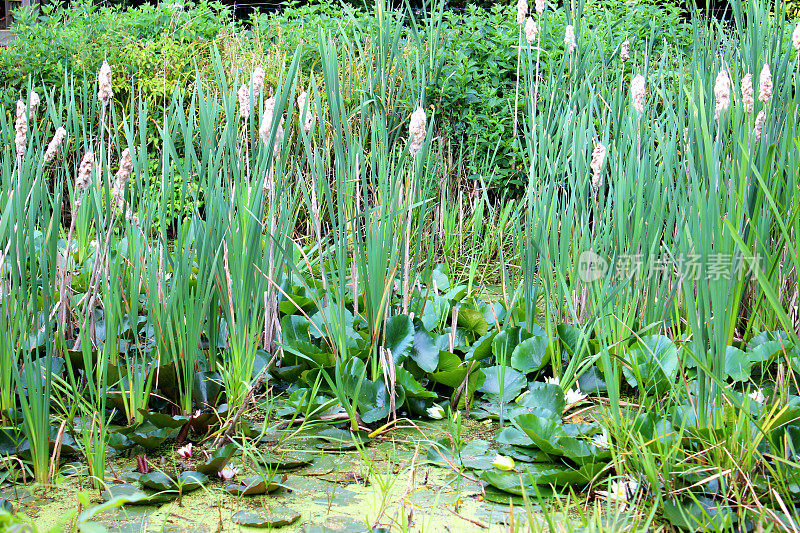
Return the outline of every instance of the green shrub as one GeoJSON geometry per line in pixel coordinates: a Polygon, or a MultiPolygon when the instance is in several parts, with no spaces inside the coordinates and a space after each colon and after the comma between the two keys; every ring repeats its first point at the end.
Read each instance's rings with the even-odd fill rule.
{"type": "Polygon", "coordinates": [[[222,27],[230,18],[229,11],[222,4],[208,1],[166,4],[157,7],[149,4],[125,9],[97,6],[87,0],[71,3],[69,9],[58,3],[41,6],[41,12],[31,9],[18,10],[12,30],[16,37],[11,46],[0,50],[0,86],[3,90],[2,105],[7,109],[19,96],[30,77],[35,88],[61,88],[65,72],[75,73],[79,80],[85,71],[87,80],[94,82],[95,73],[104,59],[114,65],[116,94],[118,98],[126,97],[131,78],[136,78],[147,96],[159,101],[178,84],[185,85],[194,75],[194,59],[207,49],[222,27]]]}

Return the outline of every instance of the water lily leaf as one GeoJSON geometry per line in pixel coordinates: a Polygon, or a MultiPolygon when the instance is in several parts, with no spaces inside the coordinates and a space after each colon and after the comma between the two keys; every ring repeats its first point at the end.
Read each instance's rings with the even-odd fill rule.
{"type": "Polygon", "coordinates": [[[270,369],[270,373],[275,377],[282,381],[288,382],[290,383],[296,380],[302,373],[306,369],[306,365],[290,365],[286,366],[272,366],[270,369]]]}
{"type": "Polygon", "coordinates": [[[506,426],[499,431],[496,437],[496,441],[501,444],[531,447],[535,447],[535,445],[531,438],[527,436],[527,434],[517,427],[511,426],[506,426]]]}
{"type": "Polygon", "coordinates": [[[611,455],[609,450],[598,447],[589,440],[578,436],[583,428],[576,424],[564,425],[558,420],[538,416],[534,414],[527,414],[516,417],[512,422],[527,434],[538,448],[549,455],[566,457],[582,465],[598,462],[602,462],[610,459],[611,455]]]}
{"type": "Polygon", "coordinates": [[[467,372],[468,366],[461,363],[463,363],[459,356],[447,351],[439,351],[439,364],[436,371],[430,375],[430,378],[437,382],[453,388],[457,387],[463,382],[467,372]]]}
{"type": "Polygon", "coordinates": [[[13,514],[14,508],[13,504],[9,501],[3,498],[0,498],[0,511],[2,511],[13,514]]]}
{"type": "Polygon", "coordinates": [[[517,400],[517,404],[521,406],[533,409],[532,413],[535,414],[556,419],[560,419],[566,404],[565,396],[563,390],[560,386],[553,384],[539,382],[535,382],[530,384],[528,391],[520,396],[517,400]]]}
{"type": "Polygon", "coordinates": [[[486,378],[484,382],[478,389],[481,392],[497,396],[502,395],[503,400],[512,400],[519,394],[523,387],[527,385],[527,381],[525,375],[509,367],[492,366],[481,370],[486,378]],[[503,375],[501,384],[501,374],[503,375]]]}
{"type": "Polygon", "coordinates": [[[417,319],[414,322],[414,336],[412,345],[408,356],[423,370],[428,373],[436,370],[439,362],[439,351],[432,336],[424,327],[421,321],[417,319]]]}
{"type": "Polygon", "coordinates": [[[163,491],[176,490],[177,486],[175,480],[162,472],[149,472],[151,473],[144,474],[139,477],[139,483],[145,487],[158,491],[163,491]]]}
{"type": "Polygon", "coordinates": [[[657,395],[665,393],[675,382],[679,366],[678,349],[674,342],[666,336],[660,335],[652,335],[644,337],[632,345],[624,357],[633,368],[623,367],[623,373],[630,386],[640,388],[657,395]]]}
{"type": "MultiPolygon", "coordinates": [[[[286,315],[281,320],[281,328],[282,340],[285,348],[290,348],[306,356],[313,354],[317,354],[322,352],[321,348],[312,343],[310,332],[312,324],[305,316],[299,315],[286,315]]],[[[291,364],[296,361],[290,356],[288,363],[291,364]]]]}
{"type": "Polygon", "coordinates": [[[318,448],[326,450],[343,450],[356,448],[358,444],[364,445],[369,440],[363,432],[352,432],[332,427],[319,431],[315,436],[324,440],[324,442],[317,444],[318,448]]]}
{"type": "Polygon", "coordinates": [[[749,359],[748,354],[741,350],[732,346],[728,346],[726,351],[725,360],[725,371],[728,376],[736,382],[746,381],[750,378],[751,368],[751,362],[749,359]]]}
{"type": "Polygon", "coordinates": [[[208,482],[208,478],[205,474],[195,471],[183,471],[178,478],[178,484],[183,492],[195,490],[208,482]]]}
{"type": "Polygon", "coordinates": [[[463,308],[459,308],[457,320],[457,326],[473,334],[473,338],[477,338],[486,335],[488,331],[488,322],[482,313],[476,310],[469,309],[463,308]]]}
{"type": "Polygon", "coordinates": [[[17,435],[12,431],[8,429],[4,429],[0,428],[0,455],[11,455],[17,453],[25,440],[21,435],[17,435]]]}
{"type": "Polygon", "coordinates": [[[492,351],[494,355],[495,361],[499,363],[504,360],[506,365],[509,365],[514,351],[519,344],[528,339],[531,338],[531,334],[521,327],[516,326],[507,328],[497,334],[492,344],[492,351]]]}
{"type": "Polygon", "coordinates": [[[160,428],[156,427],[151,424],[142,424],[128,434],[128,438],[148,450],[158,448],[169,436],[174,431],[170,427],[160,428]]]}
{"type": "Polygon", "coordinates": [[[512,457],[516,460],[528,463],[551,462],[551,458],[544,452],[534,447],[506,445],[501,447],[498,451],[502,454],[512,457]]]}
{"type": "Polygon", "coordinates": [[[486,359],[492,355],[492,345],[494,340],[497,335],[497,331],[492,331],[482,336],[472,344],[466,355],[465,360],[469,361],[486,359]]]}
{"type": "MultiPolygon", "coordinates": [[[[388,417],[391,412],[391,405],[388,391],[383,380],[374,381],[364,380],[359,391],[358,404],[362,420],[367,423],[371,423],[388,417]]],[[[402,387],[395,390],[397,394],[395,407],[400,407],[406,399],[402,387]]]]}
{"type": "Polygon", "coordinates": [[[776,356],[782,351],[783,347],[779,341],[775,340],[768,340],[750,347],[747,351],[748,358],[751,363],[763,363],[765,366],[771,364],[776,356]]]}
{"type": "Polygon", "coordinates": [[[415,331],[414,326],[410,318],[406,315],[397,315],[387,319],[384,334],[384,347],[390,351],[396,363],[402,362],[408,354],[415,340],[415,331]]]}
{"type": "Polygon", "coordinates": [[[436,398],[438,395],[434,392],[426,389],[418,382],[414,378],[410,373],[401,367],[397,367],[396,370],[396,384],[398,387],[402,387],[406,398],[436,398]]]}
{"type": "Polygon", "coordinates": [[[511,367],[525,374],[539,371],[546,365],[549,360],[548,341],[547,337],[531,337],[518,344],[513,350],[511,357],[511,367]]]}
{"type": "Polygon", "coordinates": [[[290,452],[277,453],[275,452],[263,454],[256,457],[258,463],[263,465],[270,469],[277,469],[284,470],[295,469],[311,463],[316,456],[312,453],[300,451],[292,451],[290,452]]]}
{"type": "Polygon", "coordinates": [[[438,263],[431,272],[431,283],[436,282],[436,289],[439,291],[448,290],[450,287],[449,270],[446,264],[438,263]]]}
{"type": "Polygon", "coordinates": [[[195,372],[193,379],[192,397],[196,406],[201,409],[209,407],[212,408],[216,405],[217,400],[222,390],[222,377],[216,372],[195,372]]]}
{"type": "Polygon", "coordinates": [[[735,516],[732,511],[720,503],[701,496],[694,501],[689,500],[679,501],[664,501],[664,516],[670,523],[679,528],[694,531],[728,531],[734,523],[735,516]]]}
{"type": "Polygon", "coordinates": [[[123,500],[133,505],[137,505],[148,504],[152,502],[151,496],[134,485],[127,483],[110,485],[99,494],[107,502],[118,499],[123,500]]]}
{"type": "Polygon", "coordinates": [[[330,329],[338,329],[332,326],[341,323],[348,338],[353,339],[358,338],[358,333],[353,329],[354,319],[353,315],[348,308],[338,308],[335,304],[331,303],[311,316],[311,320],[316,327],[311,327],[309,331],[312,338],[318,338],[322,336],[319,332],[326,332],[330,329]]]}
{"type": "Polygon", "coordinates": [[[258,511],[239,511],[232,516],[231,521],[237,525],[258,528],[278,528],[292,524],[300,518],[300,514],[288,508],[275,506],[271,506],[268,510],[258,511]]]}
{"type": "Polygon", "coordinates": [[[566,350],[571,357],[578,353],[585,356],[589,351],[589,339],[587,334],[578,326],[566,324],[557,325],[557,332],[560,343],[566,350]]]}
{"type": "Polygon", "coordinates": [[[579,376],[577,380],[578,385],[581,391],[586,394],[597,394],[608,390],[607,384],[603,378],[603,375],[595,365],[592,365],[579,376]]]}
{"type": "Polygon", "coordinates": [[[653,413],[644,413],[637,416],[632,425],[633,431],[638,432],[649,446],[661,444],[666,445],[671,445],[677,437],[676,432],[671,422],[664,416],[653,413]]]}
{"type": "Polygon", "coordinates": [[[504,320],[507,315],[507,311],[503,303],[498,301],[494,302],[489,302],[484,305],[481,311],[488,324],[498,324],[502,325],[504,320]]]}
{"type": "Polygon", "coordinates": [[[582,485],[589,483],[596,473],[596,469],[590,467],[574,468],[563,464],[551,463],[537,463],[526,465],[520,472],[510,471],[488,470],[481,473],[480,479],[501,490],[514,494],[521,495],[525,492],[530,496],[536,494],[535,485],[551,485],[555,486],[582,485]]]}
{"type": "Polygon", "coordinates": [[[260,475],[256,475],[244,479],[239,483],[232,483],[225,486],[224,490],[230,494],[237,496],[244,496],[265,494],[277,490],[286,479],[286,475],[282,476],[280,482],[272,479],[268,479],[260,475]]]}
{"type": "Polygon", "coordinates": [[[146,409],[139,409],[139,412],[143,415],[143,419],[157,428],[168,428],[175,429],[183,427],[189,421],[189,417],[179,415],[171,416],[163,413],[146,411],[146,409]]]}
{"type": "Polygon", "coordinates": [[[196,465],[195,470],[203,474],[210,475],[216,475],[229,461],[236,449],[236,447],[233,443],[229,443],[214,452],[210,458],[200,464],[196,465]]]}
{"type": "Polygon", "coordinates": [[[316,307],[316,303],[312,299],[302,295],[296,294],[291,294],[289,300],[288,298],[283,300],[278,303],[278,310],[284,315],[291,315],[300,314],[301,310],[307,313],[313,311],[316,307]]]}

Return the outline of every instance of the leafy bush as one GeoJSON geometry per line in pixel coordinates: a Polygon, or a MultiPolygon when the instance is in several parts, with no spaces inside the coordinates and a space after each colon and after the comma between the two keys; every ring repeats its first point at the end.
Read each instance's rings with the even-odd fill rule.
{"type": "Polygon", "coordinates": [[[31,77],[35,88],[61,88],[65,71],[75,73],[79,80],[84,71],[91,84],[102,61],[106,58],[115,68],[115,92],[119,98],[127,95],[131,78],[136,78],[145,94],[155,100],[170,94],[176,85],[183,85],[194,76],[194,61],[206,51],[222,26],[230,17],[228,9],[219,3],[207,1],[163,4],[157,7],[149,4],[125,9],[95,6],[88,0],[71,3],[68,9],[61,4],[42,5],[40,13],[33,9],[17,11],[13,31],[16,37],[11,46],[0,51],[0,85],[3,89],[2,106],[8,109],[31,77]]]}
{"type": "MultiPolygon", "coordinates": [[[[248,72],[259,62],[265,65],[270,86],[283,67],[280,56],[288,57],[299,49],[301,72],[320,72],[319,34],[332,34],[357,46],[357,35],[374,28],[378,20],[372,12],[333,0],[302,4],[292,0],[279,12],[253,13],[247,23],[221,33],[231,12],[221,4],[207,0],[126,8],[99,7],[82,0],[66,8],[60,4],[43,6],[40,15],[30,10],[20,12],[14,30],[18,37],[12,46],[0,52],[0,105],[9,110],[32,76],[34,87],[60,88],[66,70],[94,84],[94,76],[104,58],[114,65],[115,97],[126,102],[132,77],[153,106],[159,108],[177,86],[184,86],[192,81],[199,63],[202,77],[208,74],[208,52],[215,44],[241,72],[248,72]]],[[[517,45],[521,36],[515,20],[515,7],[509,3],[484,8],[472,4],[463,9],[447,9],[442,18],[440,43],[431,60],[442,68],[425,89],[426,104],[434,107],[439,135],[462,147],[467,175],[479,175],[489,187],[514,195],[526,178],[520,156],[519,137],[513,136],[517,73],[517,45]]],[[[630,40],[633,63],[644,64],[647,44],[653,61],[665,46],[684,48],[689,37],[677,3],[652,0],[590,0],[584,6],[580,29],[584,52],[611,59],[624,39],[630,40]]],[[[548,51],[561,50],[568,12],[549,5],[542,20],[541,48],[548,51]]],[[[353,61],[349,72],[342,72],[345,102],[356,102],[369,67],[364,57],[361,62],[353,61]]],[[[561,68],[563,55],[550,52],[541,55],[541,76],[549,76],[553,68],[561,68]]],[[[414,50],[414,39],[402,37],[410,54],[427,54],[425,50],[414,50]]],[[[389,12],[386,17],[401,17],[401,12],[389,12]]],[[[404,30],[410,32],[411,21],[404,23],[404,30]]],[[[519,105],[520,118],[527,106],[519,105]]],[[[418,81],[406,78],[405,83],[414,84],[418,81]]],[[[409,109],[417,103],[407,102],[409,109]]]]}

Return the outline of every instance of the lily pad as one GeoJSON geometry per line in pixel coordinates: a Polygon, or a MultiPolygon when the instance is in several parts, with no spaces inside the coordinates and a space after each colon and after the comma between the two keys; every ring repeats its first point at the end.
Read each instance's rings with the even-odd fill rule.
{"type": "Polygon", "coordinates": [[[496,396],[500,396],[502,391],[502,396],[504,400],[511,400],[516,397],[527,383],[525,375],[517,371],[510,367],[505,367],[504,374],[501,381],[501,366],[494,366],[482,369],[485,379],[484,383],[479,387],[479,391],[496,396]]]}
{"type": "Polygon", "coordinates": [[[110,501],[113,499],[125,499],[127,503],[134,505],[143,505],[161,503],[174,500],[177,495],[175,492],[163,492],[151,495],[131,484],[123,483],[124,484],[109,485],[107,489],[101,492],[101,497],[106,501],[110,501]]]}
{"type": "Polygon", "coordinates": [[[317,448],[325,450],[345,450],[357,448],[357,444],[364,444],[368,441],[367,437],[360,432],[355,433],[340,429],[331,427],[318,432],[316,436],[326,441],[317,444],[317,448]]]}
{"type": "Polygon", "coordinates": [[[511,355],[511,366],[515,369],[526,374],[541,370],[549,360],[548,344],[549,344],[547,337],[540,337],[536,336],[527,339],[518,344],[514,349],[511,355]]]}
{"type": "Polygon", "coordinates": [[[577,424],[562,425],[559,421],[532,414],[518,416],[514,421],[517,426],[529,436],[536,446],[549,455],[566,457],[582,465],[610,459],[610,451],[599,447],[592,443],[589,439],[581,438],[584,429],[590,429],[583,425],[577,424]]]}
{"type": "Polygon", "coordinates": [[[158,491],[163,491],[176,490],[177,486],[175,480],[162,472],[151,472],[146,474],[141,475],[138,480],[141,485],[147,488],[158,491]]]}
{"type": "Polygon", "coordinates": [[[281,477],[280,482],[273,479],[268,479],[261,475],[257,475],[243,479],[241,483],[231,483],[225,486],[224,490],[230,494],[237,496],[245,496],[265,494],[277,490],[286,479],[285,475],[281,477]]]}
{"type": "Polygon", "coordinates": [[[128,434],[128,438],[137,444],[148,450],[157,448],[159,446],[167,439],[173,430],[174,429],[168,427],[162,428],[158,428],[150,424],[142,424],[128,434]]]}
{"type": "Polygon", "coordinates": [[[274,452],[263,454],[257,457],[257,462],[271,469],[275,468],[283,470],[288,470],[298,468],[306,465],[312,462],[316,456],[313,453],[298,451],[278,453],[274,452]]]}
{"type": "Polygon", "coordinates": [[[237,525],[259,528],[276,528],[286,526],[292,524],[300,518],[300,514],[288,508],[282,507],[272,507],[268,510],[260,511],[240,511],[232,516],[231,521],[237,525]]]}
{"type": "Polygon", "coordinates": [[[13,513],[14,509],[13,504],[9,501],[5,499],[1,498],[0,499],[0,511],[8,512],[9,513],[13,513]]]}
{"type": "Polygon", "coordinates": [[[195,466],[195,471],[208,475],[214,475],[220,471],[229,461],[236,449],[236,447],[233,443],[229,443],[215,451],[209,459],[195,466]]]}
{"type": "Polygon", "coordinates": [[[726,508],[720,503],[700,496],[696,501],[668,501],[664,503],[664,517],[675,526],[681,529],[696,531],[700,530],[707,531],[728,531],[733,524],[735,516],[731,510],[726,508]]]}
{"type": "Polygon", "coordinates": [[[178,481],[178,484],[183,492],[191,491],[199,488],[208,482],[208,478],[205,474],[195,471],[185,471],[180,474],[178,481]]]}
{"type": "Polygon", "coordinates": [[[189,417],[179,415],[171,416],[163,413],[146,411],[146,409],[139,409],[139,412],[143,415],[143,419],[157,428],[166,428],[177,429],[182,427],[189,422],[189,417]]]}

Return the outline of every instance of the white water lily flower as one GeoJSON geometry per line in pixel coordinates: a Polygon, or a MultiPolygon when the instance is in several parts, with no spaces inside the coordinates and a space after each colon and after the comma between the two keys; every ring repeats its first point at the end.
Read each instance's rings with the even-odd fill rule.
{"type": "Polygon", "coordinates": [[[192,443],[188,443],[188,444],[178,449],[176,453],[179,457],[186,458],[191,458],[192,456],[192,443]]]}
{"type": "Polygon", "coordinates": [[[443,408],[437,404],[434,404],[433,406],[427,409],[427,414],[431,419],[440,420],[444,418],[445,412],[443,408]]]}
{"type": "Polygon", "coordinates": [[[497,454],[491,464],[498,469],[504,471],[509,471],[515,469],[515,463],[512,457],[497,454]]]}
{"type": "Polygon", "coordinates": [[[218,473],[219,477],[225,480],[229,480],[236,476],[239,473],[240,469],[231,467],[227,465],[218,473]]]}
{"type": "Polygon", "coordinates": [[[620,480],[612,481],[609,484],[609,491],[597,491],[597,494],[603,496],[609,501],[628,502],[634,499],[639,489],[639,482],[627,475],[620,480]]]}
{"type": "Polygon", "coordinates": [[[553,376],[555,377],[546,378],[545,381],[546,384],[555,385],[559,385],[560,387],[560,378],[557,376],[553,376]]]}
{"type": "Polygon", "coordinates": [[[602,433],[596,434],[592,436],[592,440],[594,445],[601,448],[609,449],[611,446],[610,442],[607,436],[604,432],[602,433]]]}
{"type": "Polygon", "coordinates": [[[765,396],[760,388],[757,388],[757,389],[749,394],[749,397],[754,401],[760,404],[763,404],[765,400],[765,396]]]}
{"type": "Polygon", "coordinates": [[[567,405],[572,405],[579,402],[587,397],[587,394],[582,393],[576,381],[575,385],[575,389],[565,390],[565,399],[567,405]]]}

